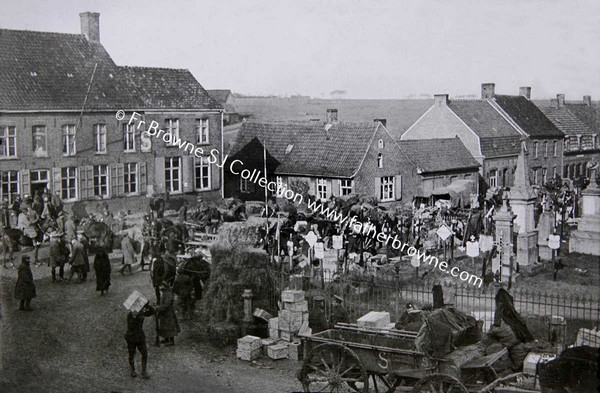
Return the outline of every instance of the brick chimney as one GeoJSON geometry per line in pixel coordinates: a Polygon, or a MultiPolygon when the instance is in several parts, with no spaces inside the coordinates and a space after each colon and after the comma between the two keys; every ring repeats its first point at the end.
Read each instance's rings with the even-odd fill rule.
{"type": "Polygon", "coordinates": [[[494,98],[495,94],[495,84],[493,83],[482,83],[481,88],[481,98],[484,99],[490,99],[494,98]]]}
{"type": "Polygon", "coordinates": [[[333,124],[338,122],[338,110],[336,109],[327,109],[326,118],[326,123],[329,124],[333,124]]]}
{"type": "Polygon", "coordinates": [[[565,105],[565,95],[563,94],[557,94],[557,108],[563,108],[565,105]]]}
{"type": "Polygon", "coordinates": [[[583,96],[583,103],[588,106],[591,106],[591,96],[589,95],[585,95],[587,96],[583,96]]]}
{"type": "Polygon", "coordinates": [[[522,96],[523,96],[529,100],[531,99],[531,87],[527,86],[524,86],[519,88],[519,95],[522,96]]]}
{"type": "Polygon", "coordinates": [[[88,41],[93,42],[100,42],[100,37],[99,18],[100,14],[96,12],[85,12],[78,14],[80,15],[81,29],[81,34],[85,36],[88,41]]]}
{"type": "Polygon", "coordinates": [[[387,125],[387,119],[383,118],[376,118],[375,120],[374,118],[374,123],[380,122],[385,128],[387,125]]]}
{"type": "Polygon", "coordinates": [[[448,102],[448,94],[435,94],[434,97],[434,104],[439,107],[444,106],[446,106],[448,102]]]}

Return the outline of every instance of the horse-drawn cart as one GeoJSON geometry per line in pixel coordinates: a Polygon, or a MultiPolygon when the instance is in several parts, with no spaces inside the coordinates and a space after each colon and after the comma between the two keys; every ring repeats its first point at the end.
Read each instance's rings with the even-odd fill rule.
{"type": "Polygon", "coordinates": [[[493,392],[500,388],[505,392],[537,392],[524,387],[524,379],[530,378],[523,374],[515,374],[508,378],[499,379],[492,365],[506,353],[506,349],[490,355],[474,358],[459,365],[452,361],[452,357],[436,358],[415,349],[416,332],[361,327],[349,324],[338,324],[333,328],[304,338],[304,361],[297,375],[305,392],[416,392],[456,393],[461,392],[493,392]],[[512,387],[513,382],[518,382],[521,387],[512,387]]]}

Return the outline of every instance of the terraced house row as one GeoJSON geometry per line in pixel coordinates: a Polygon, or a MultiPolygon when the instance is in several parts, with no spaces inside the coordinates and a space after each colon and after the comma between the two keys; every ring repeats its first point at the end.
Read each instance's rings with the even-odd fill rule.
{"type": "Polygon", "coordinates": [[[0,197],[28,194],[46,188],[59,191],[65,201],[143,196],[151,193],[218,192],[222,188],[219,168],[208,163],[207,157],[199,158],[182,154],[179,148],[153,139],[127,123],[131,111],[139,112],[147,125],[156,120],[165,131],[200,146],[206,151],[213,149],[222,150],[223,110],[187,69],[175,69],[117,66],[100,42],[99,13],[81,13],[81,34],[70,34],[0,29],[0,197]],[[116,120],[117,110],[124,110],[128,115],[122,120],[116,120]]]}

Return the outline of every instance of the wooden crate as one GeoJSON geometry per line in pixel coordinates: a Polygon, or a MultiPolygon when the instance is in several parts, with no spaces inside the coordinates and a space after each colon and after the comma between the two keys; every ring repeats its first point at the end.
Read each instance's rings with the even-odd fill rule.
{"type": "Polygon", "coordinates": [[[286,344],[277,344],[268,347],[268,354],[269,358],[274,359],[274,360],[288,358],[288,345],[286,344]]]}
{"type": "Polygon", "coordinates": [[[251,361],[256,359],[257,358],[261,355],[261,348],[259,347],[258,349],[248,350],[242,350],[238,349],[236,352],[237,358],[241,360],[247,361],[251,361]]]}
{"type": "Polygon", "coordinates": [[[237,349],[240,350],[245,351],[249,351],[262,348],[261,347],[261,338],[255,336],[247,335],[237,340],[237,349]]]}
{"type": "Polygon", "coordinates": [[[291,302],[284,302],[284,309],[287,310],[298,312],[308,312],[308,301],[306,300],[301,300],[303,301],[291,302]]]}
{"type": "Polygon", "coordinates": [[[300,290],[283,290],[281,298],[283,302],[288,302],[292,303],[300,301],[305,300],[305,295],[304,291],[300,290]]]}
{"type": "Polygon", "coordinates": [[[385,328],[390,322],[390,316],[389,312],[383,312],[371,311],[357,320],[357,325],[364,327],[385,328]]]}

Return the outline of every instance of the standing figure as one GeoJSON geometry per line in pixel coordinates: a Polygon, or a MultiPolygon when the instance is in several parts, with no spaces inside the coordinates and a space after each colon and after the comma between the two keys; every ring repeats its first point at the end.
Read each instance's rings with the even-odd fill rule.
{"type": "Polygon", "coordinates": [[[127,316],[127,330],[124,336],[127,343],[130,372],[131,377],[137,377],[137,374],[135,370],[135,357],[136,351],[139,351],[141,355],[142,369],[141,377],[149,378],[147,371],[147,364],[148,354],[145,335],[143,329],[144,318],[155,314],[154,308],[147,304],[141,309],[139,313],[129,312],[127,316]]]}
{"type": "Polygon", "coordinates": [[[349,323],[349,317],[348,312],[343,305],[343,298],[337,295],[334,295],[334,301],[332,305],[331,314],[329,324],[330,328],[334,328],[337,323],[349,323]]]}
{"type": "Polygon", "coordinates": [[[66,239],[69,243],[73,240],[76,239],[77,233],[77,226],[73,217],[73,213],[69,213],[71,214],[68,214],[67,218],[64,223],[64,231],[66,238],[66,239]]]}
{"type": "Polygon", "coordinates": [[[90,265],[88,251],[90,247],[90,243],[89,242],[83,231],[77,231],[77,237],[78,241],[82,244],[83,248],[83,256],[84,264],[82,270],[82,281],[87,281],[87,275],[90,270],[90,265]]]}
{"type": "Polygon", "coordinates": [[[192,292],[194,288],[193,284],[192,279],[189,275],[185,274],[182,267],[180,267],[174,283],[173,291],[178,297],[180,301],[182,307],[183,315],[183,319],[192,319],[193,315],[193,311],[194,303],[192,296],[192,292]]]}
{"type": "Polygon", "coordinates": [[[48,235],[50,236],[49,259],[48,265],[51,266],[52,282],[56,282],[56,268],[59,268],[59,282],[62,282],[64,278],[64,267],[65,263],[68,259],[69,253],[68,249],[64,243],[63,234],[58,232],[52,232],[48,235]]]}
{"type": "Polygon", "coordinates": [[[186,220],[187,222],[187,202],[185,201],[184,200],[181,206],[178,211],[179,221],[183,224],[186,220]]]}
{"type": "Polygon", "coordinates": [[[309,326],[312,330],[313,334],[326,330],[328,328],[327,323],[324,306],[324,296],[318,295],[313,297],[313,304],[312,308],[309,313],[309,326]]]}
{"type": "Polygon", "coordinates": [[[135,250],[128,231],[125,231],[121,244],[122,251],[123,257],[123,265],[121,269],[120,268],[120,272],[123,276],[125,269],[127,269],[131,275],[132,273],[132,265],[135,261],[135,250]]]}
{"type": "Polygon", "coordinates": [[[0,225],[4,228],[10,228],[10,213],[8,197],[7,196],[3,196],[2,201],[0,207],[0,225]]]}
{"type": "Polygon", "coordinates": [[[168,346],[175,345],[174,337],[181,331],[174,309],[174,296],[172,288],[168,284],[167,282],[163,281],[160,286],[161,293],[161,303],[156,307],[156,311],[158,318],[158,335],[164,339],[161,342],[168,346]]]}
{"type": "Polygon", "coordinates": [[[84,251],[84,246],[76,239],[71,240],[71,258],[70,256],[71,271],[69,279],[66,281],[70,282],[75,274],[77,273],[78,277],[78,282],[83,282],[83,273],[85,268],[84,251]]]}
{"type": "Polygon", "coordinates": [[[32,204],[32,209],[37,213],[39,217],[43,217],[42,216],[44,209],[44,204],[42,198],[42,197],[39,191],[34,192],[34,196],[32,204]]]}
{"type": "Polygon", "coordinates": [[[111,267],[110,260],[108,254],[104,250],[100,250],[100,251],[96,253],[94,261],[93,266],[96,276],[96,290],[101,292],[100,295],[103,296],[105,291],[108,292],[109,287],[111,284],[110,280],[111,272],[111,267]]]}
{"type": "Polygon", "coordinates": [[[50,201],[56,213],[62,212],[64,207],[62,199],[60,195],[60,191],[56,190],[50,197],[50,201]]]}
{"type": "Polygon", "coordinates": [[[22,311],[32,311],[30,304],[31,300],[36,296],[36,289],[30,265],[30,257],[26,255],[22,257],[22,262],[18,269],[14,293],[15,298],[20,301],[19,310],[22,311]]]}

